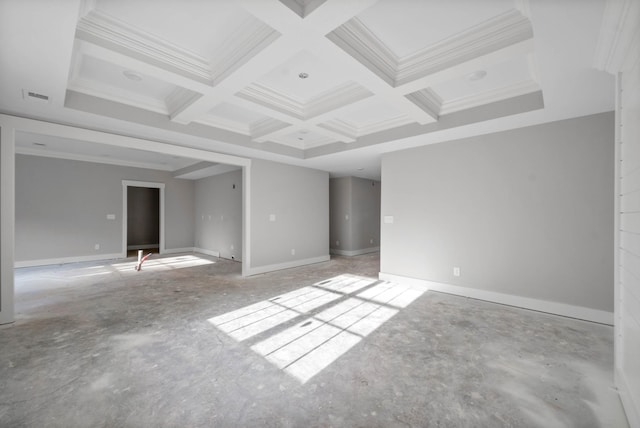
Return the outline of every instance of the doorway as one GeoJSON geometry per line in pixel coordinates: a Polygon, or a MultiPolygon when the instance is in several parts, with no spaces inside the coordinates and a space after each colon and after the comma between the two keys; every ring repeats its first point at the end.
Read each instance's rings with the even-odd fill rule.
{"type": "Polygon", "coordinates": [[[164,183],[158,183],[140,182],[123,180],[123,248],[122,252],[123,258],[136,255],[139,250],[161,254],[165,252],[164,233],[164,183]]]}

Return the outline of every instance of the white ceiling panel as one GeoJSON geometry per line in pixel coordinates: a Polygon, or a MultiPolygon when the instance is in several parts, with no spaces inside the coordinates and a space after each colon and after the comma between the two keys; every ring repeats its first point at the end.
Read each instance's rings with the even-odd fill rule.
{"type": "Polygon", "coordinates": [[[173,44],[182,49],[188,50],[210,60],[216,51],[227,42],[227,38],[251,16],[239,6],[237,2],[222,0],[205,1],[197,0],[190,0],[177,2],[172,0],[96,0],[95,9],[116,18],[121,21],[133,26],[139,31],[151,34],[173,44]]]}
{"type": "Polygon", "coordinates": [[[492,65],[469,74],[433,86],[431,89],[439,95],[445,102],[460,99],[523,82],[534,81],[532,70],[530,68],[530,62],[527,57],[523,56],[514,58],[508,61],[492,65]]]}
{"type": "Polygon", "coordinates": [[[304,104],[309,103],[313,98],[342,85],[349,80],[337,67],[320,59],[307,51],[302,51],[260,78],[257,83],[304,104]],[[307,78],[300,78],[301,73],[306,73],[307,78]]]}
{"type": "Polygon", "coordinates": [[[397,57],[401,58],[470,28],[482,22],[514,8],[514,0],[457,0],[453,1],[433,0],[380,0],[373,6],[356,17],[389,48],[397,57]]]}

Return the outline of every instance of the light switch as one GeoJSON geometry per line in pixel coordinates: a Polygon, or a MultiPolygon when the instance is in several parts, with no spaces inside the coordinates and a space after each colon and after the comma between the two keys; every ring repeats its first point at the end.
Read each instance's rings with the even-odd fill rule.
{"type": "Polygon", "coordinates": [[[384,223],[387,224],[393,224],[394,222],[394,217],[392,216],[384,216],[384,223]]]}
{"type": "Polygon", "coordinates": [[[276,215],[274,214],[270,214],[269,219],[269,221],[274,222],[276,221],[276,215]]]}
{"type": "Polygon", "coordinates": [[[115,220],[116,218],[115,214],[107,214],[106,216],[107,220],[115,220]]]}

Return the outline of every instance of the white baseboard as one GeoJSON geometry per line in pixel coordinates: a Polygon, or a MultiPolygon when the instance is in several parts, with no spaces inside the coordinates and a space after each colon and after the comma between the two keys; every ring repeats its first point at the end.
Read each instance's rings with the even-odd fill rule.
{"type": "Polygon", "coordinates": [[[214,257],[220,257],[220,252],[218,251],[204,249],[202,248],[194,247],[193,251],[199,253],[207,255],[214,257]]]}
{"type": "Polygon", "coordinates": [[[380,272],[379,279],[408,285],[425,290],[431,290],[502,304],[573,318],[610,325],[613,325],[614,317],[613,313],[605,311],[589,308],[519,296],[489,291],[412,278],[380,272]]]}
{"type": "Polygon", "coordinates": [[[615,375],[615,383],[630,427],[640,427],[640,397],[636,397],[632,394],[628,385],[626,376],[622,373],[619,368],[616,368],[615,375]]]}
{"type": "Polygon", "coordinates": [[[177,248],[167,249],[160,251],[160,254],[166,254],[185,253],[193,253],[194,251],[194,247],[186,247],[182,248],[177,248]]]}
{"type": "Polygon", "coordinates": [[[330,249],[330,254],[338,255],[343,256],[354,256],[366,254],[380,251],[380,247],[379,246],[377,247],[372,247],[363,249],[355,250],[350,250],[330,249]]]}
{"type": "Polygon", "coordinates": [[[143,249],[141,250],[148,249],[159,248],[159,244],[147,244],[143,245],[133,245],[127,246],[127,250],[138,250],[143,249]]]}
{"type": "Polygon", "coordinates": [[[318,263],[325,262],[330,260],[330,256],[326,255],[313,258],[298,260],[282,263],[263,266],[255,267],[251,267],[247,269],[247,276],[255,275],[265,273],[286,269],[312,264],[318,263]]]}
{"type": "Polygon", "coordinates": [[[118,259],[122,259],[122,253],[115,253],[113,254],[101,254],[86,256],[67,257],[61,258],[43,259],[35,260],[17,261],[13,264],[15,268],[33,267],[38,266],[52,265],[73,263],[94,261],[98,261],[118,259]]]}

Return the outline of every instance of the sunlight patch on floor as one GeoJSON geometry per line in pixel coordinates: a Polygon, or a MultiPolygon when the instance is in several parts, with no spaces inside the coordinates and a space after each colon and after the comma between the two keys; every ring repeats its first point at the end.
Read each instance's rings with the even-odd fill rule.
{"type": "MultiPolygon", "coordinates": [[[[215,262],[211,260],[193,255],[185,255],[170,257],[165,257],[153,258],[153,254],[149,259],[144,262],[141,271],[160,271],[178,269],[198,266],[214,264],[215,262]]],[[[138,261],[133,261],[131,262],[118,263],[111,266],[118,271],[128,271],[135,270],[138,261]]]]}
{"type": "Polygon", "coordinates": [[[406,286],[347,275],[341,275],[330,279],[209,319],[209,322],[236,340],[241,341],[271,330],[271,336],[251,346],[253,350],[304,384],[424,293],[406,286]],[[285,323],[302,316],[307,316],[296,324],[288,328],[280,327],[285,323]],[[321,310],[313,315],[315,309],[321,310]]]}

